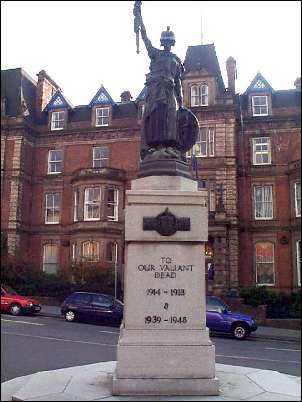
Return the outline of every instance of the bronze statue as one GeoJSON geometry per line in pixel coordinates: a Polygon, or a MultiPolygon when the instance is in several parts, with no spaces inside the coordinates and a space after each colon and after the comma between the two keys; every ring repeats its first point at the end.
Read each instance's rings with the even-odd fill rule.
{"type": "Polygon", "coordinates": [[[146,31],[141,14],[141,1],[136,1],[134,7],[133,13],[135,16],[134,29],[137,36],[137,52],[139,52],[138,45],[138,36],[140,30],[142,39],[146,47],[150,60],[150,70],[146,77],[145,85],[146,89],[145,107],[142,124],[141,145],[141,158],[144,162],[161,159],[176,159],[185,162],[185,154],[194,144],[196,140],[198,125],[196,118],[190,111],[183,106],[183,102],[181,82],[181,77],[184,72],[184,68],[182,62],[175,54],[171,52],[171,48],[175,43],[174,34],[168,26],[166,31],[162,32],[160,42],[164,49],[163,50],[153,47],[151,42],[147,36],[146,31]]]}

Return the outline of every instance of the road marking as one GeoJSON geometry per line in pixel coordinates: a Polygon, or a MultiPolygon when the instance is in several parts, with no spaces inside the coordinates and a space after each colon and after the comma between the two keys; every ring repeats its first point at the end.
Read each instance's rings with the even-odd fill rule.
{"type": "Polygon", "coordinates": [[[118,345],[114,344],[108,344],[93,342],[87,341],[83,341],[67,339],[50,337],[41,336],[24,334],[8,332],[6,331],[2,331],[2,334],[6,334],[11,335],[28,337],[32,338],[36,338],[49,340],[56,341],[67,342],[80,343],[93,345],[104,346],[116,347],[118,345]]]}
{"type": "Polygon", "coordinates": [[[96,332],[104,333],[115,334],[119,335],[119,332],[109,331],[98,331],[96,332]]]}
{"type": "Polygon", "coordinates": [[[274,350],[285,351],[297,352],[299,352],[302,350],[298,349],[288,349],[282,348],[284,349],[280,348],[274,348],[268,347],[264,349],[274,350]]]}
{"type": "Polygon", "coordinates": [[[259,358],[248,356],[249,357],[241,356],[236,356],[222,355],[216,354],[216,357],[222,357],[235,359],[239,359],[256,360],[262,361],[275,362],[288,363],[299,364],[300,366],[301,362],[299,361],[291,361],[277,360],[269,359],[259,358]]]}
{"type": "Polygon", "coordinates": [[[9,322],[20,323],[33,325],[40,326],[44,326],[47,324],[36,323],[32,322],[28,322],[24,321],[16,320],[2,319],[1,317],[1,321],[9,322]]]}

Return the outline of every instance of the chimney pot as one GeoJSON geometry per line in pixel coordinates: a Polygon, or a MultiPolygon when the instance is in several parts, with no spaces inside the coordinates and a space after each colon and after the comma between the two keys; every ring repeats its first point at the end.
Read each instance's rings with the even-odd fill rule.
{"type": "Polygon", "coordinates": [[[121,97],[121,102],[124,103],[130,102],[132,98],[130,91],[125,91],[120,95],[121,97]]]}
{"type": "Polygon", "coordinates": [[[228,89],[230,92],[235,93],[235,81],[237,78],[236,60],[232,57],[231,56],[227,59],[226,63],[226,67],[228,80],[228,89]]]}

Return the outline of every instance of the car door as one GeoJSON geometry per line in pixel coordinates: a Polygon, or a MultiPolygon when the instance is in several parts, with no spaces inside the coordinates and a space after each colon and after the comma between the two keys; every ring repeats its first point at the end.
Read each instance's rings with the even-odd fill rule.
{"type": "Polygon", "coordinates": [[[227,317],[225,313],[224,314],[225,308],[222,303],[220,303],[218,299],[210,297],[207,298],[206,317],[206,324],[209,329],[215,331],[226,331],[228,330],[228,326],[227,317]]]}
{"type": "Polygon", "coordinates": [[[93,295],[92,296],[92,313],[95,319],[99,320],[100,321],[109,322],[112,320],[113,316],[113,301],[111,298],[104,295],[99,294],[95,294],[93,295]]]}
{"type": "Polygon", "coordinates": [[[92,309],[91,304],[92,298],[91,294],[87,293],[79,293],[74,297],[73,301],[70,305],[70,308],[75,311],[80,318],[84,320],[88,319],[88,320],[92,318],[92,309]]]}

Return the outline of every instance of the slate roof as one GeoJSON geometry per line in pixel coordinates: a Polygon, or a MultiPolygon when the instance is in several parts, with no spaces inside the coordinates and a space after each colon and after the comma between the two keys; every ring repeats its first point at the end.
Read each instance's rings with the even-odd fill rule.
{"type": "Polygon", "coordinates": [[[23,101],[28,110],[29,114],[26,118],[33,121],[35,114],[35,103],[36,89],[37,83],[21,68],[17,68],[15,69],[1,70],[1,97],[5,97],[6,101],[6,114],[11,117],[18,117],[21,113],[21,105],[23,101]]]}
{"type": "Polygon", "coordinates": [[[272,92],[274,91],[270,84],[267,81],[262,75],[260,72],[258,72],[245,92],[272,92]],[[261,85],[262,86],[257,86],[258,81],[261,85]]]}
{"type": "Polygon", "coordinates": [[[44,109],[44,111],[53,110],[53,109],[64,108],[71,109],[74,107],[73,106],[70,101],[68,101],[66,97],[64,97],[60,90],[57,90],[52,97],[49,102],[44,109]]]}
{"type": "Polygon", "coordinates": [[[205,45],[188,46],[184,62],[185,72],[195,71],[203,68],[212,73],[216,78],[219,90],[224,93],[225,87],[222,76],[214,44],[208,44],[205,45]]]}
{"type": "Polygon", "coordinates": [[[136,99],[136,101],[144,101],[146,96],[146,88],[144,85],[144,87],[136,99]]]}
{"type": "Polygon", "coordinates": [[[111,104],[112,106],[115,102],[114,101],[108,92],[104,87],[102,84],[101,87],[91,101],[89,105],[90,107],[94,105],[107,105],[111,104]]]}

